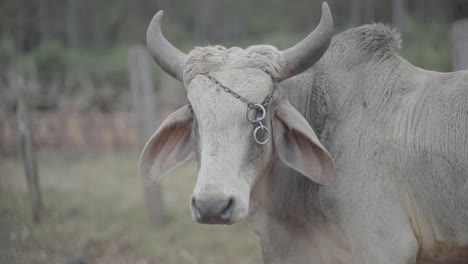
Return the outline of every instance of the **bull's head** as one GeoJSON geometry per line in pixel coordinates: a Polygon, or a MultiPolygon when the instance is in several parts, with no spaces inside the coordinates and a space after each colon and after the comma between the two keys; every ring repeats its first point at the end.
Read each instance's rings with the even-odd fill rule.
{"type": "Polygon", "coordinates": [[[150,23],[147,35],[148,47],[155,61],[168,73],[185,84],[187,91],[189,104],[171,114],[146,144],[140,159],[139,174],[145,184],[154,184],[167,172],[195,156],[198,162],[198,180],[191,199],[192,216],[200,223],[230,224],[246,218],[249,212],[249,203],[250,191],[261,177],[267,177],[272,163],[278,158],[288,166],[319,184],[328,184],[334,179],[334,164],[328,152],[320,143],[312,128],[299,112],[289,104],[286,98],[275,89],[275,84],[302,72],[318,61],[327,49],[333,34],[333,22],[328,6],[325,2],[322,7],[322,16],[318,27],[302,41],[288,49],[280,51],[270,45],[252,46],[247,49],[215,47],[196,48],[187,55],[170,44],[161,33],[160,24],[163,13],[159,11],[150,23]],[[251,105],[263,103],[265,110],[251,105]],[[258,126],[260,133],[253,133],[258,126]],[[266,98],[271,98],[270,102],[264,102],[266,98]],[[265,115],[261,121],[254,122],[265,115]]]}

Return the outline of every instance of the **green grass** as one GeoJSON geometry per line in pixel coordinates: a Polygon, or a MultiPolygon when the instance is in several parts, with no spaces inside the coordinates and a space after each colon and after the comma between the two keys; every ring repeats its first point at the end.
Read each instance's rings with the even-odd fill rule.
{"type": "Polygon", "coordinates": [[[0,242],[0,263],[64,263],[74,257],[83,256],[91,263],[213,263],[240,264],[260,263],[259,251],[255,237],[245,224],[238,224],[231,226],[213,226],[196,224],[191,219],[188,202],[196,180],[194,164],[188,165],[167,176],[163,183],[166,214],[165,225],[152,227],[147,218],[141,185],[136,175],[137,157],[126,155],[95,156],[78,158],[40,153],[38,163],[45,207],[42,221],[38,224],[33,224],[30,215],[30,208],[22,166],[20,160],[8,159],[0,161],[0,242]]]}

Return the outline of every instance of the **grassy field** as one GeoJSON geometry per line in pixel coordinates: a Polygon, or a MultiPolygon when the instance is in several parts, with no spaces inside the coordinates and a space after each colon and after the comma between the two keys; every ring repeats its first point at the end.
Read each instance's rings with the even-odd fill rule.
{"type": "Polygon", "coordinates": [[[241,264],[260,263],[259,251],[255,237],[245,224],[238,224],[231,226],[213,226],[196,224],[191,219],[188,202],[196,180],[193,164],[186,166],[167,176],[163,182],[163,186],[166,209],[166,223],[162,226],[156,227],[149,224],[143,200],[142,187],[136,175],[137,157],[130,155],[115,155],[80,157],[55,155],[40,153],[38,160],[45,210],[42,221],[38,224],[32,224],[25,179],[20,160],[9,158],[0,160],[0,263],[127,263],[148,264],[152,263],[203,264],[241,264]]]}

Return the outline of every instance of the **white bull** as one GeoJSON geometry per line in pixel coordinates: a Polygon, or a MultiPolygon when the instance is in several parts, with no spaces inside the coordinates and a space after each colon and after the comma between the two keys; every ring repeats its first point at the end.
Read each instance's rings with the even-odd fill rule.
{"type": "Polygon", "coordinates": [[[170,115],[146,145],[140,160],[140,175],[146,185],[158,181],[163,174],[195,156],[198,162],[198,179],[191,201],[192,216],[200,223],[229,224],[243,220],[247,221],[259,238],[264,263],[366,263],[370,264],[391,263],[468,263],[468,72],[440,73],[419,69],[398,56],[400,37],[387,27],[377,24],[350,29],[332,38],[333,24],[328,7],[324,2],[320,24],[306,39],[283,52],[266,45],[241,48],[208,47],[196,48],[186,55],[170,44],[163,36],[160,29],[161,12],[154,17],[147,32],[148,46],[156,62],[167,72],[185,83],[189,104],[170,115]]]}

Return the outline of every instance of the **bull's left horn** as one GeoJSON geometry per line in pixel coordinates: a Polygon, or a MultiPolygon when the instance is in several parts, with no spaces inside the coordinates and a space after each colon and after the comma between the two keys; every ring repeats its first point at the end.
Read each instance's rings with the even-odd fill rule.
{"type": "Polygon", "coordinates": [[[334,29],[332,16],[328,4],[323,1],[322,8],[322,15],[319,24],[313,32],[300,42],[282,52],[284,63],[280,77],[280,81],[284,80],[303,72],[316,63],[320,59],[327,49],[332,38],[334,29]]]}
{"type": "Polygon", "coordinates": [[[161,29],[161,20],[163,15],[163,11],[161,10],[154,16],[149,25],[146,36],[147,46],[151,55],[156,62],[162,69],[173,77],[183,82],[183,69],[185,62],[186,58],[186,54],[182,52],[171,44],[163,35],[161,29]]]}

